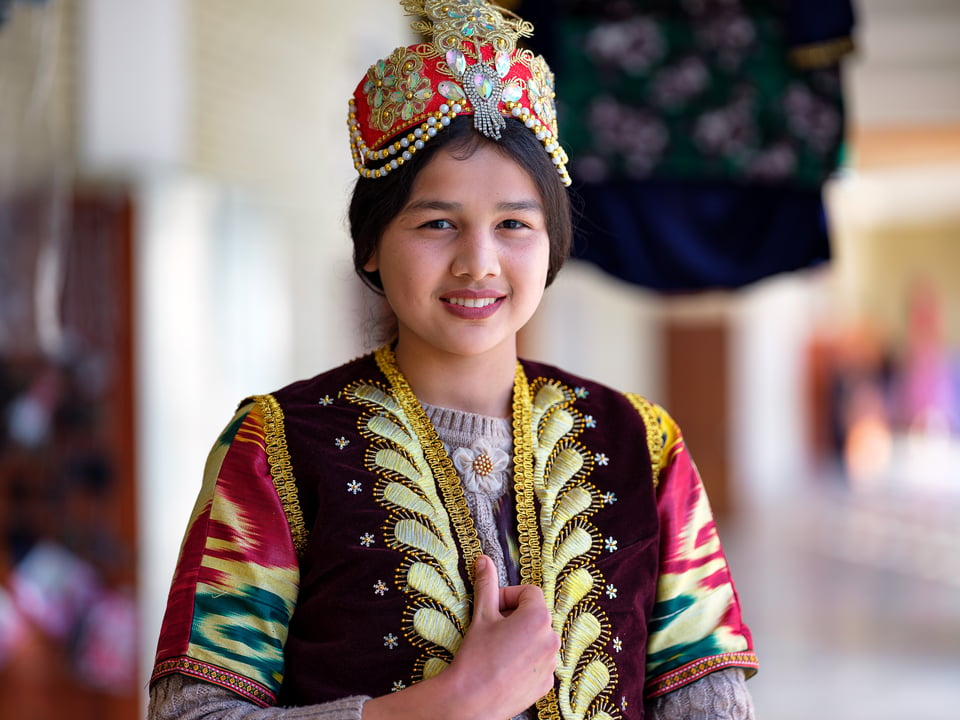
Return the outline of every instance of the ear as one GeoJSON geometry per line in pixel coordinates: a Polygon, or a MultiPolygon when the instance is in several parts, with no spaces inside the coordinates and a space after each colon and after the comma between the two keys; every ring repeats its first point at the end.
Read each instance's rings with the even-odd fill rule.
{"type": "Polygon", "coordinates": [[[379,270],[379,263],[378,250],[375,250],[371,255],[367,262],[362,266],[364,271],[369,272],[375,272],[379,270]]]}

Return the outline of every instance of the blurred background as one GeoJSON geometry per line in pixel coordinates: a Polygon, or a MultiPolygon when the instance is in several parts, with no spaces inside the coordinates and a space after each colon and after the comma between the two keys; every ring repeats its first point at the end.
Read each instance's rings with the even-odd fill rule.
{"type": "MultiPolygon", "coordinates": [[[[368,64],[411,38],[396,0],[344,3],[250,0],[0,0],[0,698],[0,717],[125,719],[142,716],[155,641],[180,540],[196,496],[207,450],[240,399],[340,364],[371,347],[372,310],[352,272],[343,214],[354,172],[346,142],[346,100],[368,64]]],[[[960,49],[960,4],[955,0],[858,0],[853,51],[836,64],[842,83],[839,163],[821,185],[830,255],[736,281],[666,288],[624,277],[590,258],[570,261],[522,338],[524,353],[661,401],[678,419],[707,484],[762,665],[751,687],[761,718],[957,718],[960,698],[960,49]]]]}

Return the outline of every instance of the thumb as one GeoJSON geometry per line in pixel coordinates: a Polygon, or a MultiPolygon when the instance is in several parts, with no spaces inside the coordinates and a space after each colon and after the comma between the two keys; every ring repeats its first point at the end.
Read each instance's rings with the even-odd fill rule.
{"type": "Polygon", "coordinates": [[[494,564],[486,555],[479,555],[475,563],[474,572],[474,617],[481,615],[491,617],[499,613],[499,585],[497,575],[494,571],[494,564]]]}

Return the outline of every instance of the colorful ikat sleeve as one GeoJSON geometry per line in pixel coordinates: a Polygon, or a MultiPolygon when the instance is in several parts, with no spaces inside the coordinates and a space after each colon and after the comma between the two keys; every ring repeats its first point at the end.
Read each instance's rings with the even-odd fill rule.
{"type": "Polygon", "coordinates": [[[270,407],[258,400],[242,407],[218,439],[208,457],[203,482],[181,549],[164,617],[152,680],[176,672],[223,686],[262,706],[273,705],[283,676],[283,650],[298,591],[299,579],[297,555],[278,483],[282,481],[268,451],[271,422],[264,422],[270,407]]]}
{"type": "Polygon", "coordinates": [[[679,427],[662,408],[653,405],[652,410],[661,431],[662,453],[654,459],[660,532],[660,572],[648,643],[646,693],[648,697],[660,696],[723,668],[743,667],[749,676],[754,674],[758,665],[749,629],[742,621],[739,601],[704,488],[697,469],[685,446],[679,427]]]}

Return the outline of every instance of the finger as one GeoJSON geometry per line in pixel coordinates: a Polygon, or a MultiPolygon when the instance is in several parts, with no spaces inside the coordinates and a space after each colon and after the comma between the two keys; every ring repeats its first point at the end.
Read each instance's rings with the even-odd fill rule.
{"type": "Polygon", "coordinates": [[[500,596],[498,577],[494,570],[493,562],[484,555],[480,555],[476,561],[474,571],[474,618],[479,615],[491,617],[495,614],[499,614],[500,596]]]}
{"type": "Polygon", "coordinates": [[[517,608],[522,586],[516,585],[500,587],[500,601],[499,608],[502,613],[506,613],[517,608]]]}
{"type": "Polygon", "coordinates": [[[528,584],[516,586],[516,595],[514,599],[514,606],[518,608],[534,608],[541,607],[546,611],[546,604],[542,589],[539,586],[528,584]]]}

